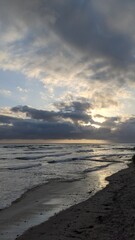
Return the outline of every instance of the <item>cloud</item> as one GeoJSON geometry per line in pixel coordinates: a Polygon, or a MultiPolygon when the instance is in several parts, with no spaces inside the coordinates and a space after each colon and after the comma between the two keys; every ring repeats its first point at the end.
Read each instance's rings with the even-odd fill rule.
{"type": "Polygon", "coordinates": [[[111,106],[112,107],[117,107],[119,103],[118,102],[116,96],[117,95],[113,95],[113,91],[110,90],[112,89],[107,89],[107,92],[106,90],[103,92],[99,90],[95,91],[95,93],[93,95],[93,103],[95,107],[102,108],[106,108],[111,106]]]}
{"type": "Polygon", "coordinates": [[[1,96],[5,96],[8,97],[12,95],[12,92],[10,90],[4,89],[0,89],[0,94],[1,96]]]}
{"type": "Polygon", "coordinates": [[[80,98],[77,102],[77,100],[75,101],[63,102],[59,102],[54,104],[56,107],[57,108],[62,111],[64,112],[64,111],[68,112],[72,111],[85,112],[88,110],[90,110],[91,106],[92,107],[89,101],[84,98],[80,98]]]}
{"type": "Polygon", "coordinates": [[[2,69],[18,70],[30,77],[35,77],[40,80],[45,84],[60,85],[65,85],[74,84],[74,86],[79,85],[80,81],[87,81],[89,85],[93,81],[110,81],[123,82],[134,79],[134,71],[135,57],[134,59],[135,40],[134,36],[135,34],[134,25],[135,19],[134,15],[135,5],[133,1],[124,1],[88,0],[62,0],[32,0],[28,1],[12,0],[12,7],[9,0],[2,0],[0,12],[1,28],[0,63],[2,69]],[[129,28],[125,26],[130,26],[129,28]]]}
{"type": "Polygon", "coordinates": [[[27,114],[26,115],[26,117],[28,117],[32,119],[41,120],[48,122],[64,122],[66,119],[66,121],[75,122],[76,124],[80,121],[84,122],[82,123],[94,122],[91,117],[86,111],[87,110],[91,107],[90,103],[87,103],[89,102],[83,100],[82,102],[80,101],[75,101],[67,103],[61,102],[54,105],[58,108],[58,111],[53,111],[39,110],[25,106],[21,106],[13,107],[11,110],[12,112],[17,113],[19,112],[27,114]]]}
{"type": "Polygon", "coordinates": [[[58,14],[58,18],[56,19],[55,26],[56,31],[62,36],[65,41],[76,47],[80,50],[85,51],[86,53],[91,55],[106,58],[115,63],[119,63],[123,65],[129,58],[130,60],[130,56],[132,49],[132,41],[130,37],[122,32],[115,31],[115,29],[110,27],[107,22],[106,16],[100,13],[102,12],[94,6],[93,1],[85,1],[75,1],[74,3],[71,1],[66,2],[64,6],[61,7],[61,3],[56,13],[58,14]]]}
{"type": "MultiPolygon", "coordinates": [[[[74,125],[73,127],[71,123],[53,123],[37,121],[31,120],[33,121],[29,120],[10,119],[12,123],[12,125],[6,124],[8,125],[0,125],[0,139],[53,139],[70,138],[75,130],[74,125]]],[[[9,123],[9,119],[5,121],[8,121],[9,123]]]]}
{"type": "Polygon", "coordinates": [[[135,140],[135,117],[132,117],[127,120],[123,122],[118,125],[117,129],[115,129],[114,133],[115,139],[119,139],[119,142],[121,139],[121,141],[126,143],[129,142],[133,142],[134,144],[135,140]]]}
{"type": "Polygon", "coordinates": [[[0,116],[0,123],[4,124],[8,124],[14,122],[12,121],[18,120],[18,119],[11,116],[1,115],[0,116]]]}
{"type": "MultiPolygon", "coordinates": [[[[25,118],[5,115],[0,115],[0,139],[62,139],[95,139],[112,141],[119,142],[135,142],[135,119],[134,117],[123,120],[119,117],[111,117],[111,118],[98,115],[95,117],[101,117],[105,120],[101,123],[92,120],[92,116],[87,113],[87,107],[85,106],[82,110],[77,112],[77,109],[69,108],[65,110],[65,108],[57,112],[53,111],[49,111],[34,109],[27,106],[19,106],[11,109],[11,113],[15,114],[21,113],[26,114],[25,118]],[[97,124],[101,127],[99,129],[93,126],[97,124]],[[85,123],[89,120],[89,124],[85,123]]],[[[76,103],[72,103],[71,106],[76,106],[76,103]]]]}
{"type": "Polygon", "coordinates": [[[18,86],[17,85],[17,90],[21,93],[28,93],[29,90],[22,88],[18,86]]]}
{"type": "MultiPolygon", "coordinates": [[[[32,119],[21,119],[9,117],[5,116],[6,117],[0,116],[0,122],[4,124],[0,124],[0,139],[83,139],[81,138],[88,139],[94,139],[92,138],[102,139],[103,134],[101,134],[102,132],[101,130],[97,132],[97,130],[91,126],[87,127],[78,125],[79,124],[68,122],[70,121],[60,121],[62,122],[56,121],[44,121],[32,119]]],[[[108,129],[104,130],[104,135],[106,132],[106,138],[109,131],[108,129]]]]}

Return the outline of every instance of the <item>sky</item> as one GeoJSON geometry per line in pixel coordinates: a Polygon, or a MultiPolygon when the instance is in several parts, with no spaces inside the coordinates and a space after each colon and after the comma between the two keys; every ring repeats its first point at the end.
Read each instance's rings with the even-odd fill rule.
{"type": "Polygon", "coordinates": [[[37,142],[42,140],[49,141],[81,141],[130,142],[135,142],[135,28],[135,1],[131,0],[17,0],[0,0],[0,30],[1,34],[0,41],[0,142],[5,141],[25,141],[32,140],[37,142]]]}

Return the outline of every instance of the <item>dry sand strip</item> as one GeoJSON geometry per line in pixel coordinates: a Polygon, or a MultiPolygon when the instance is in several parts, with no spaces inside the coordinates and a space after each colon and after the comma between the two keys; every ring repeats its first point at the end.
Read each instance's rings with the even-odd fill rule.
{"type": "Polygon", "coordinates": [[[91,198],[86,201],[79,204],[75,205],[68,209],[59,213],[50,219],[46,222],[38,226],[31,228],[20,237],[16,239],[19,240],[81,240],[93,240],[97,239],[104,240],[126,240],[135,239],[135,165],[131,164],[128,168],[117,173],[108,178],[109,184],[106,188],[96,194],[91,198]]]}

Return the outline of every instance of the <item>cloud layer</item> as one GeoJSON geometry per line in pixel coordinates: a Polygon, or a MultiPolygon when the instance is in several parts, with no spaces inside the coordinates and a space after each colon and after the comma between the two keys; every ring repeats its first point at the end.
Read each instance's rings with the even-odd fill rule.
{"type": "Polygon", "coordinates": [[[102,81],[124,81],[133,80],[134,76],[133,68],[135,63],[135,31],[134,27],[135,19],[134,15],[135,5],[133,1],[109,0],[77,0],[73,1],[59,0],[28,0],[30,1],[13,0],[11,5],[9,0],[2,0],[0,12],[1,30],[0,59],[0,66],[4,69],[18,70],[30,77],[35,77],[40,79],[46,84],[54,84],[60,82],[60,84],[68,84],[70,80],[76,81],[81,79],[85,81],[99,80],[102,81]]]}
{"type": "Polygon", "coordinates": [[[45,111],[32,108],[25,106],[18,106],[11,109],[10,108],[11,114],[10,116],[4,115],[0,115],[0,140],[7,139],[58,139],[90,139],[88,140],[94,139],[111,141],[120,142],[134,142],[135,138],[135,118],[132,118],[123,120],[118,117],[114,117],[110,118],[99,115],[94,117],[103,118],[105,119],[102,123],[98,121],[94,121],[91,114],[86,111],[91,107],[85,102],[82,103],[78,101],[79,102],[71,102],[71,104],[67,106],[66,104],[62,103],[60,105],[60,110],[56,111],[45,111]],[[23,113],[25,117],[24,118],[20,117],[20,118],[12,116],[13,112],[15,114],[19,113],[23,113]]]}

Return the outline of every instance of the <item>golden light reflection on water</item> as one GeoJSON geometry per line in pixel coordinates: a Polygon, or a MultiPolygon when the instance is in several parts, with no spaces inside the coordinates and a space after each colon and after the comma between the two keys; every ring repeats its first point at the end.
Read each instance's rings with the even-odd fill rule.
{"type": "Polygon", "coordinates": [[[99,188],[101,188],[101,189],[106,187],[108,184],[108,180],[107,182],[106,177],[108,177],[110,175],[108,171],[106,170],[102,171],[99,171],[97,174],[98,179],[99,183],[99,188]]]}

